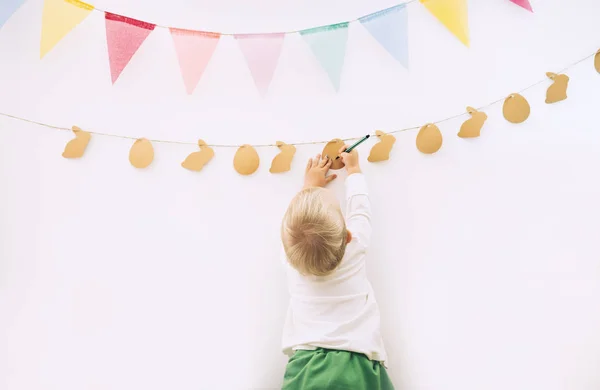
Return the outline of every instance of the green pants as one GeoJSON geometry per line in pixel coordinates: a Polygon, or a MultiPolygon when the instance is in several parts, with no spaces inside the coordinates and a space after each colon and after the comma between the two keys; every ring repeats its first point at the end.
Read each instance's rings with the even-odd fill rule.
{"type": "Polygon", "coordinates": [[[323,349],[319,348],[313,351],[299,350],[289,359],[286,369],[282,390],[393,390],[394,388],[388,376],[385,368],[378,362],[369,360],[365,355],[353,352],[323,349]]]}

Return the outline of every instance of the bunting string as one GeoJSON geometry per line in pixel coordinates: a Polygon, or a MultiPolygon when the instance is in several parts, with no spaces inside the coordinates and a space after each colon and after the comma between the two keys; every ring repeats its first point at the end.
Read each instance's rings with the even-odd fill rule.
{"type": "MultiPolygon", "coordinates": [[[[419,1],[426,2],[423,0],[409,0],[391,7],[371,13],[349,20],[342,22],[338,22],[331,24],[321,25],[294,30],[280,31],[273,31],[252,33],[242,32],[223,32],[203,30],[197,30],[207,33],[217,34],[221,36],[234,36],[242,34],[255,34],[259,35],[282,34],[291,34],[300,33],[307,30],[319,29],[337,25],[343,23],[352,23],[357,22],[364,18],[375,16],[384,13],[389,10],[396,7],[405,6],[419,1]]],[[[173,26],[169,26],[153,23],[152,24],[157,27],[168,29],[174,28],[173,26]]],[[[112,14],[112,12],[108,11],[92,6],[95,11],[112,14]]]]}
{"type": "MultiPolygon", "coordinates": [[[[0,112],[0,116],[2,116],[16,120],[52,129],[71,132],[72,128],[54,125],[25,118],[5,113],[0,112]]],[[[211,144],[205,143],[204,146],[219,148],[240,148],[246,146],[250,146],[258,148],[279,147],[279,143],[259,144],[211,144]]],[[[595,56],[600,56],[600,50],[598,50],[564,67],[556,74],[561,74],[583,62],[595,56]]],[[[86,130],[87,133],[95,135],[132,140],[138,140],[138,137],[86,130]]],[[[153,143],[177,144],[184,145],[197,145],[197,142],[156,139],[148,139],[153,143]]],[[[287,144],[296,146],[326,144],[331,140],[317,140],[315,141],[306,141],[291,143],[287,144]]],[[[443,123],[468,115],[468,113],[463,112],[445,118],[429,123],[435,125],[443,123]]],[[[520,94],[541,84],[548,81],[548,78],[543,78],[513,93],[520,94]]],[[[422,126],[413,126],[389,131],[385,134],[395,134],[420,129],[422,126]]],[[[477,110],[483,110],[504,101],[506,96],[500,98],[484,105],[478,107],[477,110]]],[[[360,136],[341,139],[342,142],[357,140],[363,137],[364,133],[360,136]]],[[[373,136],[379,135],[375,132],[369,134],[373,136]]]]}

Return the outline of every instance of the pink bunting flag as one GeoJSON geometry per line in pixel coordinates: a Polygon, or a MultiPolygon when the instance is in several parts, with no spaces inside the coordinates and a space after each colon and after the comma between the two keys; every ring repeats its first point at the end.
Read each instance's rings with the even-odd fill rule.
{"type": "Polygon", "coordinates": [[[531,12],[533,12],[533,10],[529,0],[509,0],[512,2],[530,11],[531,12]]]}
{"type": "Polygon", "coordinates": [[[275,33],[271,34],[236,34],[235,38],[238,42],[241,50],[244,55],[256,85],[261,95],[264,96],[267,92],[275,71],[280,55],[285,34],[283,33],[275,33]]]}
{"type": "Polygon", "coordinates": [[[106,33],[112,82],[114,84],[135,53],[148,36],[154,30],[155,25],[130,18],[105,12],[106,33]]]}
{"type": "Polygon", "coordinates": [[[200,80],[205,69],[209,62],[220,39],[220,34],[200,31],[186,30],[171,28],[170,30],[174,43],[177,54],[182,75],[186,88],[188,94],[192,94],[200,80]]]}

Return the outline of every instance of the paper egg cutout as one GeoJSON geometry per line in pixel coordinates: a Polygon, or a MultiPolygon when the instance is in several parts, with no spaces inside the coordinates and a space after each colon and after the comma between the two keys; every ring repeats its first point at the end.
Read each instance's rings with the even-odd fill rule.
{"type": "Polygon", "coordinates": [[[152,162],[154,158],[154,152],[152,144],[149,140],[144,138],[141,138],[136,140],[130,150],[129,156],[129,160],[131,164],[135,167],[140,169],[148,167],[152,162]]]}
{"type": "Polygon", "coordinates": [[[277,141],[277,145],[281,152],[273,158],[270,169],[270,173],[281,173],[289,171],[291,168],[291,163],[296,151],[296,146],[286,144],[280,141],[277,141]]]}
{"type": "Polygon", "coordinates": [[[379,142],[372,147],[368,159],[369,162],[376,162],[385,161],[389,159],[389,155],[396,141],[396,139],[393,135],[384,133],[384,132],[377,130],[375,135],[379,138],[379,142]]]}
{"type": "Polygon", "coordinates": [[[594,65],[597,72],[600,73],[600,49],[596,54],[594,60],[594,65]]]}
{"type": "Polygon", "coordinates": [[[234,167],[237,172],[242,175],[251,175],[258,169],[260,160],[255,148],[250,145],[242,145],[237,151],[234,157],[234,167]]]}
{"type": "Polygon", "coordinates": [[[520,94],[514,93],[507,97],[504,102],[503,109],[503,114],[506,120],[512,123],[522,123],[529,117],[530,113],[530,106],[526,99],[520,94]]]}
{"type": "Polygon", "coordinates": [[[479,137],[482,128],[484,124],[488,117],[486,113],[478,111],[472,107],[467,107],[467,111],[471,116],[471,118],[467,119],[462,125],[457,135],[462,138],[470,138],[479,137]]]}
{"type": "Polygon", "coordinates": [[[441,148],[443,139],[442,140],[442,135],[438,127],[434,124],[427,124],[421,128],[416,138],[416,145],[419,151],[426,154],[432,154],[436,152],[441,148]]]}
{"type": "Polygon", "coordinates": [[[89,142],[91,138],[91,134],[88,132],[86,132],[73,125],[72,130],[76,138],[69,141],[65,147],[62,156],[65,158],[79,158],[83,156],[89,142]]]}
{"type": "Polygon", "coordinates": [[[551,72],[545,73],[553,82],[547,90],[545,103],[549,104],[561,101],[567,99],[567,90],[569,79],[568,75],[560,74],[556,74],[551,72]]]}
{"type": "Polygon", "coordinates": [[[343,168],[345,164],[343,163],[341,159],[335,159],[339,154],[340,149],[345,145],[344,141],[336,138],[327,143],[324,148],[322,154],[323,157],[327,156],[333,160],[332,164],[330,169],[337,170],[343,168]]]}
{"type": "Polygon", "coordinates": [[[214,150],[210,147],[202,140],[198,140],[198,145],[201,151],[191,153],[182,163],[182,167],[192,171],[201,171],[204,166],[214,157],[214,150]]]}

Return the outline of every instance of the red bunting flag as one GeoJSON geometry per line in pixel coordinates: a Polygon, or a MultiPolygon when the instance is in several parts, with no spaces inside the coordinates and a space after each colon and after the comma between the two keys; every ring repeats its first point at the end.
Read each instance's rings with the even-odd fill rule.
{"type": "Polygon", "coordinates": [[[533,12],[533,10],[529,0],[509,0],[512,2],[531,12],[533,12]]]}
{"type": "Polygon", "coordinates": [[[106,33],[112,82],[114,84],[135,53],[148,36],[154,29],[156,25],[145,22],[107,12],[105,12],[106,33]]]}
{"type": "Polygon", "coordinates": [[[171,34],[177,54],[182,75],[186,89],[188,94],[192,94],[201,78],[204,71],[212,56],[220,38],[220,33],[215,33],[187,30],[171,28],[170,30],[171,34]]]}

